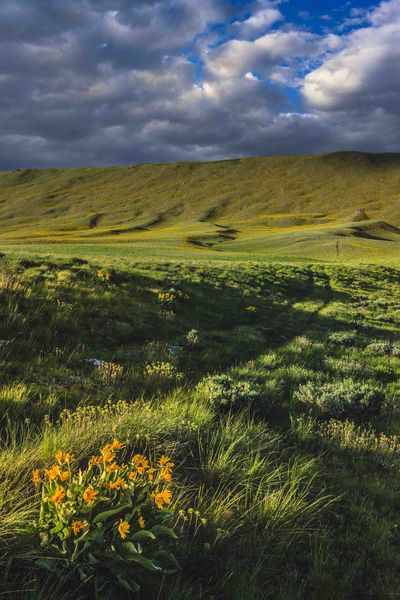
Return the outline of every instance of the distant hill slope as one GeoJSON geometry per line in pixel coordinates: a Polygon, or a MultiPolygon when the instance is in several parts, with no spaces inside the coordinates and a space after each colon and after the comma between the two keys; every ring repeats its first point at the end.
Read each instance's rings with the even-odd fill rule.
{"type": "Polygon", "coordinates": [[[143,231],[177,228],[188,233],[187,242],[202,245],[211,235],[211,242],[234,240],[238,231],[257,228],[273,231],[318,226],[329,226],[338,222],[349,222],[361,207],[371,220],[388,223],[392,226],[400,226],[400,154],[373,154],[349,152],[340,152],[323,155],[250,158],[204,163],[153,164],[103,168],[20,170],[0,173],[0,238],[6,241],[88,239],[101,241],[104,237],[117,241],[140,235],[143,231]]]}

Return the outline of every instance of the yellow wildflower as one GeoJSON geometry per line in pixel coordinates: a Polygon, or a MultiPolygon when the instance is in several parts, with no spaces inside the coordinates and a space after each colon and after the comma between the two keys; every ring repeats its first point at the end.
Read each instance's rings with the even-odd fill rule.
{"type": "Polygon", "coordinates": [[[54,480],[59,475],[60,471],[60,466],[58,465],[54,465],[49,469],[45,469],[45,474],[48,478],[50,480],[54,480]]]}
{"type": "Polygon", "coordinates": [[[170,457],[165,455],[162,455],[159,461],[159,463],[160,465],[169,469],[171,469],[174,467],[174,463],[172,462],[170,457]]]}
{"type": "Polygon", "coordinates": [[[33,482],[36,486],[39,485],[39,484],[41,480],[40,476],[40,472],[39,469],[35,469],[32,473],[32,480],[33,482]]]}
{"type": "Polygon", "coordinates": [[[157,493],[153,495],[156,506],[160,509],[162,509],[164,505],[168,505],[171,503],[171,499],[172,495],[171,491],[167,489],[166,489],[161,492],[157,493]]]}
{"type": "Polygon", "coordinates": [[[88,464],[91,465],[97,465],[101,463],[102,461],[102,457],[100,456],[92,456],[89,460],[88,464]]]}
{"type": "Polygon", "coordinates": [[[87,504],[92,503],[96,498],[98,494],[98,491],[94,489],[92,485],[89,485],[85,490],[83,493],[83,498],[87,504]]]}
{"type": "Polygon", "coordinates": [[[116,438],[115,437],[110,445],[112,450],[118,451],[119,450],[123,449],[126,445],[126,444],[121,442],[116,438]]]}
{"type": "Polygon", "coordinates": [[[138,521],[138,523],[139,527],[143,529],[145,526],[145,521],[143,517],[143,516],[140,515],[138,521]]]}
{"type": "Polygon", "coordinates": [[[171,482],[172,480],[172,475],[171,470],[167,468],[163,468],[160,472],[160,477],[167,482],[171,482]]]}
{"type": "Polygon", "coordinates": [[[155,468],[149,468],[147,472],[147,474],[149,481],[153,481],[154,477],[154,472],[155,474],[156,470],[155,468]]]}
{"type": "Polygon", "coordinates": [[[138,454],[133,456],[132,461],[134,464],[137,470],[138,474],[143,474],[145,470],[149,467],[149,463],[146,457],[138,454]]]}
{"type": "Polygon", "coordinates": [[[120,521],[118,527],[118,531],[122,539],[125,539],[127,534],[130,532],[130,525],[127,521],[120,519],[120,521]]]}
{"type": "Polygon", "coordinates": [[[70,475],[71,474],[67,471],[61,471],[59,474],[59,478],[61,481],[65,481],[69,479],[70,475]]]}
{"type": "Polygon", "coordinates": [[[111,481],[109,484],[109,488],[112,489],[119,490],[126,486],[126,482],[123,478],[119,478],[114,482],[111,481]]]}
{"type": "Polygon", "coordinates": [[[69,453],[65,453],[61,451],[58,451],[55,456],[56,460],[61,464],[71,461],[73,457],[73,455],[69,453]]]}
{"type": "Polygon", "coordinates": [[[85,523],[82,521],[73,521],[72,525],[71,525],[74,535],[77,535],[79,532],[80,531],[85,528],[85,523]]]}
{"type": "Polygon", "coordinates": [[[105,445],[101,450],[101,454],[105,463],[112,462],[113,462],[114,458],[115,458],[115,454],[110,444],[105,445]]]}
{"type": "Polygon", "coordinates": [[[137,477],[137,473],[134,471],[130,471],[128,476],[130,480],[135,480],[137,477]]]}
{"type": "Polygon", "coordinates": [[[109,272],[101,270],[98,270],[97,273],[97,277],[102,280],[105,281],[110,281],[111,277],[111,275],[109,272]]]}
{"type": "Polygon", "coordinates": [[[112,463],[106,467],[106,472],[111,473],[119,470],[119,466],[118,463],[114,462],[112,463]]]}
{"type": "Polygon", "coordinates": [[[59,487],[57,487],[55,492],[53,496],[50,498],[50,502],[54,503],[56,506],[64,499],[65,495],[65,493],[63,489],[59,487]]]}

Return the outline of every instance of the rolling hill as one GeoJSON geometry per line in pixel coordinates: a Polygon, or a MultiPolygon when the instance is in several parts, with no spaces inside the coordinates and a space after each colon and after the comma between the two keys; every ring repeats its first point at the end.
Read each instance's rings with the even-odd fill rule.
{"type": "Polygon", "coordinates": [[[373,154],[350,152],[338,152],[322,155],[248,158],[206,163],[180,163],[135,165],[119,167],[68,169],[26,169],[0,173],[0,239],[3,244],[38,242],[84,242],[94,244],[136,243],[146,246],[162,242],[174,248],[246,253],[316,257],[315,253],[334,256],[338,253],[358,257],[367,251],[370,256],[396,253],[400,234],[400,154],[373,154]]]}

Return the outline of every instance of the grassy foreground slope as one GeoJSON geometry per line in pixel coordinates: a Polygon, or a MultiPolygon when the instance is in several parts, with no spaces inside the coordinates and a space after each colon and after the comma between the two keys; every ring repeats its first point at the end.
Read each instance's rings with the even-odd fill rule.
{"type": "MultiPolygon", "coordinates": [[[[75,453],[80,464],[115,436],[128,444],[123,451],[126,462],[135,451],[151,456],[164,452],[174,457],[175,467],[171,488],[177,538],[173,550],[181,568],[166,576],[149,572],[132,562],[127,574],[142,586],[139,595],[118,587],[113,596],[99,592],[98,599],[225,600],[395,598],[400,586],[400,556],[398,538],[400,435],[400,319],[399,272],[390,268],[307,265],[299,266],[265,265],[255,262],[139,262],[128,269],[108,270],[79,259],[2,259],[0,266],[0,589],[4,598],[62,600],[94,598],[93,578],[80,580],[75,564],[69,576],[48,575],[37,564],[38,557],[58,555],[51,546],[41,548],[38,534],[31,524],[39,515],[39,497],[31,480],[32,469],[49,467],[57,450],[75,453]],[[93,362],[93,358],[114,365],[112,369],[93,362]]],[[[104,560],[101,546],[94,545],[90,557],[93,572],[111,580],[110,559],[104,560]]],[[[67,545],[76,543],[66,512],[67,545]]]]}
{"type": "MultiPolygon", "coordinates": [[[[184,163],[103,168],[27,170],[0,173],[0,240],[4,249],[15,243],[49,242],[124,245],[122,254],[131,255],[161,253],[186,255],[199,252],[265,256],[280,259],[336,259],[338,252],[342,260],[351,261],[393,262],[397,256],[400,231],[400,155],[345,152],[313,156],[248,158],[208,163],[184,163]],[[368,219],[360,222],[354,216],[359,208],[365,209],[368,219]]],[[[55,252],[64,252],[60,246],[55,252]]]]}

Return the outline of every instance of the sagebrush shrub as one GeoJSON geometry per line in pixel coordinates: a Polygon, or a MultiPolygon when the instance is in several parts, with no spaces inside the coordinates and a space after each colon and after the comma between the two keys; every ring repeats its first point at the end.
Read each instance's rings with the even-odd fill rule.
{"type": "Polygon", "coordinates": [[[395,343],[392,347],[392,355],[396,357],[400,357],[400,345],[397,343],[395,343]]]}
{"type": "Polygon", "coordinates": [[[392,353],[392,346],[390,342],[386,341],[380,341],[369,344],[367,347],[367,350],[375,354],[382,355],[391,355],[392,353]]]}
{"type": "Polygon", "coordinates": [[[89,581],[94,593],[90,597],[110,599],[114,591],[123,589],[134,592],[140,589],[138,582],[145,571],[161,574],[177,568],[177,563],[169,548],[177,536],[170,527],[175,513],[170,509],[172,492],[169,488],[172,480],[173,461],[163,454],[153,466],[145,455],[135,454],[126,463],[119,460],[117,454],[125,445],[115,439],[110,443],[105,445],[97,456],[92,456],[83,469],[71,454],[59,451],[56,455],[56,462],[42,473],[38,468],[33,471],[33,482],[41,493],[41,506],[36,528],[47,556],[38,559],[38,565],[48,570],[59,578],[78,575],[86,586],[89,581]]]}
{"type": "Polygon", "coordinates": [[[381,412],[382,406],[385,400],[385,394],[382,388],[366,383],[355,382],[349,378],[343,380],[330,383],[309,382],[299,387],[294,394],[295,399],[309,405],[321,413],[325,415],[337,418],[359,418],[377,415],[381,412]]]}
{"type": "Polygon", "coordinates": [[[211,375],[204,378],[198,385],[196,389],[202,396],[212,403],[222,408],[238,407],[251,404],[259,395],[260,389],[258,385],[243,379],[235,379],[229,375],[222,374],[218,375],[211,375]]]}
{"type": "Polygon", "coordinates": [[[334,344],[347,346],[349,347],[358,345],[357,333],[353,331],[347,332],[346,330],[341,332],[334,332],[329,335],[327,339],[329,343],[334,344]]]}
{"type": "Polygon", "coordinates": [[[389,356],[400,357],[400,345],[397,343],[392,344],[391,342],[387,341],[378,341],[373,343],[372,343],[367,346],[367,350],[379,355],[384,355],[389,356]]]}

